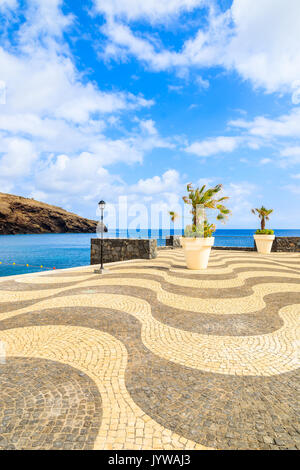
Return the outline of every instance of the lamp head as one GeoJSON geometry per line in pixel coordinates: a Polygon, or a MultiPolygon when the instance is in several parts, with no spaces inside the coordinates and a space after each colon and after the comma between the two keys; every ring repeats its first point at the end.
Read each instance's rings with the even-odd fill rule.
{"type": "Polygon", "coordinates": [[[100,209],[100,210],[104,210],[106,204],[102,199],[98,204],[98,205],[100,209]]]}

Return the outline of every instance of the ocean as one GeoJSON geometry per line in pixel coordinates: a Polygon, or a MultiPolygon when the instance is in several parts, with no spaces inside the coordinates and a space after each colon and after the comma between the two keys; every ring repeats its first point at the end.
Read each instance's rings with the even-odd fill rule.
{"type": "MultiPolygon", "coordinates": [[[[96,234],[42,234],[40,235],[0,235],[0,277],[26,273],[39,272],[47,270],[60,269],[80,266],[89,265],[90,261],[90,239],[96,237],[96,234]]],[[[215,234],[215,246],[240,246],[249,247],[253,246],[253,235],[256,230],[217,230],[215,234]]],[[[129,231],[110,231],[103,236],[113,238],[117,236],[121,237],[142,238],[156,238],[160,246],[165,245],[165,238],[169,234],[169,230],[140,230],[139,232],[129,231]]],[[[298,230],[275,230],[276,236],[300,236],[300,229],[298,230]]],[[[181,231],[175,230],[175,234],[181,234],[181,231]]]]}

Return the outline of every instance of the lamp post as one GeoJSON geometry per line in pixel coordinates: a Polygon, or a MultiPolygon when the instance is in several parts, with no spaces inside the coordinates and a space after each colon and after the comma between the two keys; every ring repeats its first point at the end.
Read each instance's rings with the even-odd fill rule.
{"type": "Polygon", "coordinates": [[[103,242],[104,224],[104,211],[106,203],[102,200],[98,203],[101,213],[101,220],[100,224],[101,230],[101,241],[100,262],[100,266],[99,271],[97,270],[94,272],[101,274],[103,274],[106,270],[104,269],[103,262],[103,242]]]}

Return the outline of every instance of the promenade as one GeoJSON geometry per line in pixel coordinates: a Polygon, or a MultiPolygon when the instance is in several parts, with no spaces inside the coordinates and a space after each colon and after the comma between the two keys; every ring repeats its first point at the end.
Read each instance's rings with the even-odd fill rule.
{"type": "Polygon", "coordinates": [[[207,271],[188,271],[185,267],[183,250],[161,250],[157,259],[146,261],[138,260],[110,265],[106,275],[95,275],[92,267],[0,279],[0,449],[300,449],[299,406],[299,370],[300,254],[276,253],[266,256],[251,252],[212,251],[207,271]]]}

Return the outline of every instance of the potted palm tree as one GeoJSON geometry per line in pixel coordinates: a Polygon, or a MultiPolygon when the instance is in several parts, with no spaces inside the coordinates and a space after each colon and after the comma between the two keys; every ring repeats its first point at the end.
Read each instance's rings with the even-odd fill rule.
{"type": "Polygon", "coordinates": [[[273,209],[268,210],[263,206],[260,208],[252,209],[253,214],[258,216],[261,222],[261,229],[257,230],[254,236],[254,238],[258,252],[264,254],[269,254],[271,251],[272,245],[275,238],[274,231],[265,228],[266,223],[269,219],[269,214],[273,213],[273,209]]]}
{"type": "Polygon", "coordinates": [[[224,201],[230,198],[226,197],[216,198],[216,194],[222,190],[221,184],[207,190],[205,185],[194,190],[190,183],[187,187],[188,196],[183,196],[183,201],[187,204],[191,205],[191,213],[193,218],[192,225],[187,226],[183,237],[181,237],[181,244],[184,250],[187,267],[192,270],[206,269],[208,264],[210,253],[215,240],[213,234],[216,229],[215,224],[209,224],[206,215],[206,210],[217,210],[218,212],[216,219],[223,222],[231,212],[223,204],[224,201]]]}

